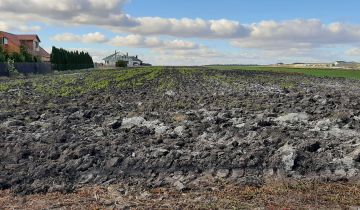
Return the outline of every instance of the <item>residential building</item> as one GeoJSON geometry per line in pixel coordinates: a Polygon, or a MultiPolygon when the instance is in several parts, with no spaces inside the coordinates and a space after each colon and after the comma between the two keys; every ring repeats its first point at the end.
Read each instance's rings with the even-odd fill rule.
{"type": "Polygon", "coordinates": [[[4,50],[8,52],[9,53],[13,53],[15,52],[20,53],[20,48],[21,46],[25,46],[30,54],[35,57],[39,57],[43,62],[50,62],[50,54],[40,46],[41,39],[36,35],[35,34],[23,35],[17,35],[6,32],[0,31],[0,46],[2,46],[4,50]]]}
{"type": "Polygon", "coordinates": [[[115,51],[115,53],[103,59],[105,63],[106,66],[116,66],[116,62],[119,61],[123,61],[127,62],[128,66],[128,67],[141,66],[143,65],[143,61],[138,58],[138,56],[129,56],[128,53],[124,54],[123,54],[119,52],[115,51]]]}
{"type": "Polygon", "coordinates": [[[337,61],[331,65],[334,67],[339,68],[346,68],[350,69],[359,68],[360,64],[356,62],[351,62],[341,61],[337,61]]]}
{"type": "Polygon", "coordinates": [[[292,67],[299,67],[314,68],[327,68],[331,67],[331,64],[329,63],[294,63],[293,62],[292,67]]]}

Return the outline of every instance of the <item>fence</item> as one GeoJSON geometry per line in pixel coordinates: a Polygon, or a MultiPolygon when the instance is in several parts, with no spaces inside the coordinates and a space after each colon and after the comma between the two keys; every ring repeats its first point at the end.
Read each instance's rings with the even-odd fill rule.
{"type": "MultiPolygon", "coordinates": [[[[16,69],[18,72],[26,75],[29,74],[44,74],[53,72],[51,63],[15,63],[14,65],[16,69]]],[[[0,76],[9,76],[8,67],[7,63],[0,63],[0,76]]]]}
{"type": "Polygon", "coordinates": [[[63,71],[70,70],[74,70],[87,69],[94,68],[94,64],[53,64],[52,67],[54,70],[63,71]]]}
{"type": "MultiPolygon", "coordinates": [[[[44,74],[51,73],[55,70],[62,71],[71,70],[90,69],[94,68],[94,64],[57,64],[57,65],[49,63],[15,63],[14,65],[16,70],[20,73],[27,75],[28,74],[44,74]]],[[[6,63],[0,63],[0,76],[9,76],[8,68],[8,64],[6,63]]]]}
{"type": "Polygon", "coordinates": [[[7,64],[5,63],[0,63],[0,76],[9,76],[9,73],[7,68],[7,64]]]}

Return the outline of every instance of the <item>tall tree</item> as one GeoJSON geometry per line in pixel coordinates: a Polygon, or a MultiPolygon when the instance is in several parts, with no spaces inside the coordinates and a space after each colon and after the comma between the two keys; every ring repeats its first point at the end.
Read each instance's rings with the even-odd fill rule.
{"type": "Polygon", "coordinates": [[[58,70],[73,70],[78,69],[93,68],[94,66],[93,61],[90,55],[86,52],[86,53],[82,51],[80,52],[76,50],[77,51],[68,51],[64,49],[60,48],[61,49],[54,47],[52,48],[51,61],[57,71],[58,70]]]}

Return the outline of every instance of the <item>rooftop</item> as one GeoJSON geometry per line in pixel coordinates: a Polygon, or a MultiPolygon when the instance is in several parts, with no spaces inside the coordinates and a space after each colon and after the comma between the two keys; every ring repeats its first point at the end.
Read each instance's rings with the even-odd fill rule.
{"type": "Polygon", "coordinates": [[[8,32],[2,31],[0,31],[0,33],[5,34],[5,35],[9,40],[10,38],[13,43],[14,41],[14,44],[18,45],[22,44],[19,42],[22,40],[28,41],[37,40],[40,42],[41,42],[40,37],[39,39],[38,35],[34,34],[19,34],[21,35],[13,34],[8,32]]]}
{"type": "Polygon", "coordinates": [[[41,42],[40,37],[39,39],[38,35],[34,34],[30,34],[26,35],[15,35],[17,36],[19,40],[24,40],[29,41],[36,40],[36,39],[40,42],[41,42]]]}
{"type": "Polygon", "coordinates": [[[110,60],[114,58],[116,55],[119,58],[123,57],[121,58],[128,57],[130,59],[134,60],[132,61],[136,61],[143,62],[136,56],[129,56],[126,54],[119,52],[114,52],[116,53],[112,54],[111,55],[104,58],[101,60],[110,60]]]}

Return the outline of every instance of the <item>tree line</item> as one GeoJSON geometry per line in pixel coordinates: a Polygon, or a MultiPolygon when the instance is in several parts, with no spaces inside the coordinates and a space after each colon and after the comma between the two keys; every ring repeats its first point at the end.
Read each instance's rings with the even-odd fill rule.
{"type": "Polygon", "coordinates": [[[8,62],[9,59],[12,60],[17,63],[19,62],[21,63],[25,62],[29,63],[36,62],[41,62],[41,58],[36,56],[33,56],[30,54],[25,46],[21,46],[20,48],[20,52],[19,53],[17,52],[9,53],[2,48],[2,46],[0,46],[0,63],[7,62],[8,62]]]}
{"type": "Polygon", "coordinates": [[[90,56],[88,52],[78,51],[68,51],[64,49],[60,48],[52,47],[51,60],[52,65],[53,63],[53,68],[60,71],[69,70],[84,69],[89,68],[93,68],[94,66],[93,60],[91,56],[90,56]]]}

